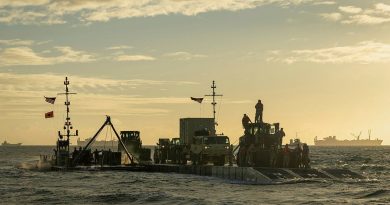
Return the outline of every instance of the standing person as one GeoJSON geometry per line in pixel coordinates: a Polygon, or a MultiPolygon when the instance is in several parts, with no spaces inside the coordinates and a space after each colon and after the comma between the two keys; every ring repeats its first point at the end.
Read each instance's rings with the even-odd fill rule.
{"type": "Polygon", "coordinates": [[[290,151],[288,145],[289,144],[286,144],[283,150],[283,168],[288,168],[290,163],[290,151]]]}
{"type": "Polygon", "coordinates": [[[296,162],[296,168],[300,168],[302,165],[302,149],[300,144],[298,144],[295,150],[297,156],[295,157],[297,157],[296,162]]]}
{"type": "Polygon", "coordinates": [[[245,114],[244,115],[242,119],[242,124],[245,130],[249,129],[248,128],[248,126],[251,121],[249,117],[245,114]]]}
{"type": "Polygon", "coordinates": [[[278,151],[277,146],[273,145],[271,145],[270,154],[270,167],[276,167],[277,165],[278,151]]]}
{"type": "Polygon", "coordinates": [[[255,161],[255,154],[256,152],[254,144],[250,144],[252,145],[249,145],[249,147],[247,151],[246,158],[246,162],[248,166],[255,166],[256,162],[255,161]]]}
{"type": "Polygon", "coordinates": [[[281,130],[278,131],[279,145],[281,146],[283,142],[283,137],[287,136],[286,135],[282,127],[281,130]]]}
{"type": "Polygon", "coordinates": [[[308,163],[310,163],[309,152],[309,148],[307,144],[305,143],[303,144],[302,155],[302,164],[304,168],[310,168],[310,164],[308,163]]]}
{"type": "Polygon", "coordinates": [[[233,166],[233,161],[234,155],[233,150],[234,152],[233,145],[232,143],[229,147],[229,166],[233,166]]]}
{"type": "Polygon", "coordinates": [[[262,100],[258,100],[257,104],[255,106],[256,111],[255,118],[255,123],[262,123],[263,121],[263,105],[261,101],[262,100]]]}

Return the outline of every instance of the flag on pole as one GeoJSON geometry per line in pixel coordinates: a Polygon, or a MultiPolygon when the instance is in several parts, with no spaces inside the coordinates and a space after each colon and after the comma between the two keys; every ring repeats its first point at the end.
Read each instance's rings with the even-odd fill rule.
{"type": "Polygon", "coordinates": [[[52,111],[45,113],[45,118],[53,118],[54,116],[54,112],[52,111]]]}
{"type": "Polygon", "coordinates": [[[54,104],[56,99],[56,97],[47,97],[43,96],[45,97],[45,101],[49,103],[54,104]]]}
{"type": "Polygon", "coordinates": [[[202,102],[204,98],[199,98],[191,97],[191,100],[195,101],[199,103],[203,103],[202,102]]]}

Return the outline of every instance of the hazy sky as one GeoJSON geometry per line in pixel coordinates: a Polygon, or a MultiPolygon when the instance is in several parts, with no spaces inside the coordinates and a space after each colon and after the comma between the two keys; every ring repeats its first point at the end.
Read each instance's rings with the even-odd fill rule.
{"type": "MultiPolygon", "coordinates": [[[[248,113],[253,120],[256,100],[261,99],[265,107],[264,118],[268,123],[280,122],[287,132],[286,141],[297,134],[302,140],[311,144],[315,135],[320,138],[335,134],[339,139],[353,139],[352,133],[362,133],[362,138],[368,138],[367,130],[372,129],[372,138],[383,138],[385,144],[390,144],[390,35],[390,2],[385,0],[376,1],[358,0],[329,1],[323,0],[138,0],[132,1],[114,0],[0,0],[0,139],[27,144],[54,144],[57,136],[56,131],[62,127],[64,113],[63,96],[59,96],[55,105],[47,104],[42,96],[53,96],[62,91],[64,77],[69,76],[71,91],[79,93],[71,98],[72,121],[83,139],[91,137],[104,121],[106,114],[111,115],[118,130],[140,130],[144,144],[155,144],[159,137],[178,137],[180,117],[212,117],[210,101],[205,101],[201,107],[188,97],[200,97],[211,92],[210,86],[213,79],[217,84],[217,92],[225,95],[218,99],[218,131],[230,136],[232,142],[236,142],[243,132],[241,121],[243,113],[248,113]],[[55,119],[44,119],[44,112],[55,111],[55,119]]],[[[105,131],[98,139],[106,138],[105,131]]]]}

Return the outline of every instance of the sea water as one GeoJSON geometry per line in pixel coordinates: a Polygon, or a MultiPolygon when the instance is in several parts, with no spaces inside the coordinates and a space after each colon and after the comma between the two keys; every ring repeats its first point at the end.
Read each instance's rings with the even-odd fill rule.
{"type": "Polygon", "coordinates": [[[0,204],[340,204],[344,203],[357,204],[390,204],[390,147],[329,148],[311,147],[312,168],[347,168],[364,175],[369,180],[348,182],[341,182],[323,179],[303,182],[272,185],[253,185],[210,177],[169,173],[153,173],[116,171],[74,171],[70,172],[38,171],[33,165],[42,154],[51,155],[53,146],[36,146],[0,147],[0,204]]]}

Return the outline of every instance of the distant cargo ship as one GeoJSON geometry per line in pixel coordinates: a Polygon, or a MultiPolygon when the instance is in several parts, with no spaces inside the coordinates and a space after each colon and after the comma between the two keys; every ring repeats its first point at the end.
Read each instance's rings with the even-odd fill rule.
{"type": "Polygon", "coordinates": [[[20,146],[23,144],[21,143],[15,143],[17,144],[8,143],[6,140],[0,145],[10,147],[20,146]]]}
{"type": "MultiPolygon", "coordinates": [[[[118,146],[118,141],[116,140],[106,140],[108,141],[103,140],[99,141],[100,140],[95,140],[91,146],[94,147],[98,147],[115,148],[115,150],[118,146]]],[[[84,147],[88,144],[87,143],[91,140],[91,138],[87,138],[86,140],[80,140],[80,138],[78,138],[77,141],[77,146],[84,147]]]]}
{"type": "Polygon", "coordinates": [[[318,140],[317,137],[315,137],[314,142],[315,146],[381,146],[383,140],[378,139],[372,140],[370,135],[371,133],[369,130],[369,138],[367,139],[360,139],[360,133],[359,136],[354,136],[358,139],[348,140],[340,140],[336,139],[336,136],[330,136],[325,138],[321,140],[318,140]]]}

